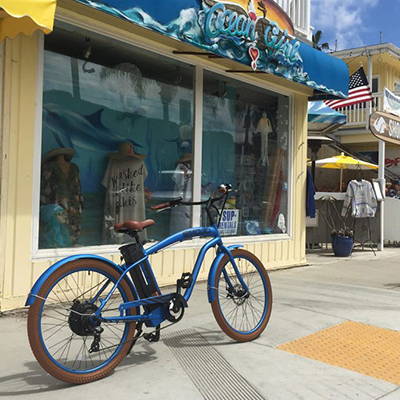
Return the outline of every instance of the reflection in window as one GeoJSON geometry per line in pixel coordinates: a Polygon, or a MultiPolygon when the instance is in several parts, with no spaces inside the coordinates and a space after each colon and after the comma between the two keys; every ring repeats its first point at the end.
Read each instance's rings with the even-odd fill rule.
{"type": "Polygon", "coordinates": [[[132,219],[156,218],[157,223],[147,231],[147,239],[158,239],[177,230],[191,225],[191,209],[174,210],[156,215],[149,206],[179,196],[192,200],[192,173],[191,169],[193,122],[193,68],[157,55],[116,42],[110,45],[110,39],[87,34],[57,30],[45,39],[42,148],[39,248],[54,248],[121,243],[129,239],[124,235],[114,233],[113,224],[132,219]]]}
{"type": "MultiPolygon", "coordinates": [[[[231,197],[227,211],[222,218],[221,233],[228,235],[250,235],[280,233],[287,233],[288,199],[288,141],[289,119],[289,98],[252,86],[207,72],[204,77],[203,142],[203,154],[202,189],[205,194],[221,183],[230,183],[238,190],[231,197]]],[[[206,223],[203,215],[203,224],[206,223]]]]}

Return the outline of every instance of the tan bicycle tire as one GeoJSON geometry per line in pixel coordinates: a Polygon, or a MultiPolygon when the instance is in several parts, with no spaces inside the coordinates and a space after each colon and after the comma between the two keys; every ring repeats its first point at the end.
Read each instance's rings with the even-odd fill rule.
{"type": "Polygon", "coordinates": [[[243,334],[232,328],[226,320],[221,309],[219,302],[219,280],[222,274],[222,270],[229,261],[228,255],[223,257],[217,267],[214,279],[213,286],[215,293],[215,297],[211,305],[214,316],[218,324],[224,333],[236,341],[241,342],[246,342],[251,341],[259,337],[266,327],[270,319],[272,308],[272,290],[270,280],[268,274],[260,260],[255,255],[244,249],[236,249],[232,251],[233,258],[244,258],[251,262],[255,266],[257,265],[256,269],[263,276],[266,287],[266,301],[268,302],[265,316],[259,327],[253,332],[249,334],[243,334]]]}
{"type": "MultiPolygon", "coordinates": [[[[44,301],[41,297],[44,298],[55,283],[59,279],[69,272],[80,269],[88,264],[88,259],[80,259],[67,263],[55,271],[45,282],[39,291],[38,296],[35,301],[30,307],[28,314],[27,329],[30,346],[35,357],[43,369],[51,375],[60,380],[68,383],[77,384],[82,384],[92,382],[103,378],[110,374],[128,353],[132,343],[129,340],[123,344],[119,352],[112,361],[107,364],[102,368],[90,373],[73,373],[66,371],[58,366],[50,359],[42,345],[38,326],[41,312],[41,306],[44,301]]],[[[90,266],[102,271],[117,280],[120,276],[119,272],[103,261],[90,259],[90,266]]],[[[122,279],[121,286],[127,297],[128,301],[134,301],[135,297],[126,281],[122,279]]],[[[130,322],[128,329],[127,338],[133,338],[135,334],[136,322],[130,322]]],[[[131,314],[136,313],[132,309],[131,314]]]]}

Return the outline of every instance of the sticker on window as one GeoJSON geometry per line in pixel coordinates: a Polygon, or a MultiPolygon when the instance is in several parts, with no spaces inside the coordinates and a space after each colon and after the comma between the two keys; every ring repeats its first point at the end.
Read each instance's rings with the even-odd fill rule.
{"type": "Polygon", "coordinates": [[[235,235],[237,234],[239,219],[239,210],[237,209],[227,209],[223,211],[220,223],[219,228],[218,228],[221,235],[222,236],[228,236],[235,235]]]}

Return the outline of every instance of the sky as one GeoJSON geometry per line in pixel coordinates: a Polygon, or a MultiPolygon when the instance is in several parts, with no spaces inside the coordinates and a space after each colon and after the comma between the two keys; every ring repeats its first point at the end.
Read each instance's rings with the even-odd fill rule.
{"type": "Polygon", "coordinates": [[[322,37],[320,43],[328,42],[332,50],[335,50],[335,42],[337,39],[337,50],[359,47],[367,45],[379,44],[381,42],[380,35],[382,31],[382,43],[390,42],[400,47],[400,0],[311,0],[312,10],[311,24],[314,28],[314,31],[322,30],[322,37]]]}

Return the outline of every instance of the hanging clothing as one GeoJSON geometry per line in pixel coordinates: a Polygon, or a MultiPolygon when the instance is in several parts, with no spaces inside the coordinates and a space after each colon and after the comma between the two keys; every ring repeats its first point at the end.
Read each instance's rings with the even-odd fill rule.
{"type": "Polygon", "coordinates": [[[261,158],[260,158],[262,167],[263,166],[265,166],[269,164],[268,155],[268,146],[269,134],[273,132],[271,123],[269,119],[267,117],[265,113],[264,112],[258,123],[256,128],[256,132],[260,133],[261,137],[261,158]]]}
{"type": "Polygon", "coordinates": [[[356,218],[361,218],[374,217],[377,209],[377,201],[376,196],[371,183],[366,180],[357,181],[359,180],[353,180],[349,182],[346,193],[342,211],[342,216],[346,216],[346,215],[351,205],[351,215],[356,218]]]}
{"type": "MultiPolygon", "coordinates": [[[[81,193],[81,186],[80,182],[79,169],[74,163],[70,163],[69,171],[65,172],[61,169],[57,161],[48,161],[43,163],[41,177],[41,194],[40,199],[41,205],[53,205],[54,209],[57,204],[65,210],[65,217],[62,223],[66,223],[68,227],[70,237],[67,241],[69,245],[75,245],[78,241],[81,229],[81,218],[83,202],[83,197],[81,193]]],[[[47,226],[42,226],[43,232],[48,231],[47,226]]],[[[41,217],[41,223],[45,224],[46,218],[41,217]]],[[[63,218],[57,218],[61,221],[63,218]]]]}
{"type": "Polygon", "coordinates": [[[203,136],[203,160],[202,183],[203,186],[210,184],[214,185],[218,185],[224,182],[233,182],[235,174],[235,144],[231,133],[221,131],[204,131],[203,136]]]}
{"type": "Polygon", "coordinates": [[[315,193],[316,193],[313,181],[312,175],[309,169],[307,169],[307,186],[306,207],[306,216],[311,218],[315,218],[316,214],[315,193]]]}
{"type": "Polygon", "coordinates": [[[129,220],[134,220],[141,221],[145,219],[145,209],[144,182],[147,176],[147,171],[143,160],[135,157],[125,157],[121,158],[110,158],[102,183],[107,190],[105,202],[103,242],[107,244],[116,243],[124,243],[127,239],[126,235],[114,231],[113,226],[117,223],[122,223],[129,220]]]}

